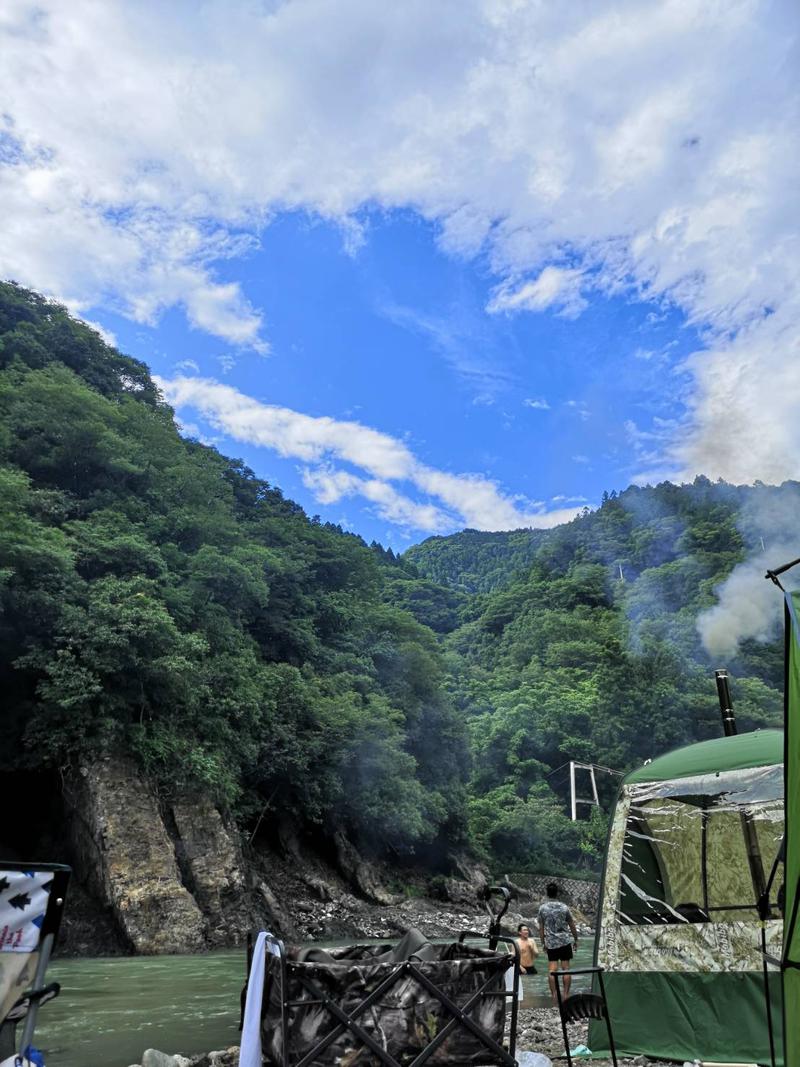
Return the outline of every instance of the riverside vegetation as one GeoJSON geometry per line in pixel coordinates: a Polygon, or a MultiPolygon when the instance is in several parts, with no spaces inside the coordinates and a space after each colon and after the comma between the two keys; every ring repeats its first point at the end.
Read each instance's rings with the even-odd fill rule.
{"type": "MultiPolygon", "coordinates": [[[[0,677],[6,710],[0,722],[0,756],[6,773],[35,772],[119,752],[133,759],[163,796],[189,787],[213,798],[249,836],[266,813],[284,809],[319,833],[343,831],[366,853],[440,871],[440,856],[455,845],[503,869],[582,875],[597,869],[606,830],[600,811],[575,825],[566,816],[564,762],[574,757],[624,770],[667,748],[720,733],[708,659],[697,638],[696,615],[715,602],[714,590],[771,529],[764,506],[798,509],[800,485],[736,487],[699,478],[691,485],[663,484],[604,496],[602,506],[553,531],[466,532],[423,542],[400,556],[308,515],[240,462],[180,433],[145,365],[110,348],[93,330],[32,291],[0,285],[0,677]]],[[[741,729],[780,722],[782,657],[777,639],[743,642],[731,667],[741,729]]]]}

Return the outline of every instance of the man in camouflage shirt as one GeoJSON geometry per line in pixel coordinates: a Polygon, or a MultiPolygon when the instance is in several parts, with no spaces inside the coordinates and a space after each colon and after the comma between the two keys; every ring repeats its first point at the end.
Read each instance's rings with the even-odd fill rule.
{"type": "MultiPolygon", "coordinates": [[[[578,934],[573,918],[567,905],[557,899],[559,895],[559,886],[555,883],[550,883],[547,887],[548,900],[539,907],[538,917],[540,937],[548,956],[548,978],[551,996],[555,1004],[557,1000],[555,974],[560,966],[562,970],[568,972],[573,954],[573,946],[577,950],[578,942],[578,934]]],[[[565,997],[569,995],[571,980],[570,974],[566,974],[563,979],[563,991],[565,997]]]]}

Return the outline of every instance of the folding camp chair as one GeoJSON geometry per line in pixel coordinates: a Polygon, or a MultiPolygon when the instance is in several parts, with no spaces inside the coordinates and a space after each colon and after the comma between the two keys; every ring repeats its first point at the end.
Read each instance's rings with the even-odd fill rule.
{"type": "Polygon", "coordinates": [[[45,985],[44,979],[60,924],[71,868],[55,864],[0,864],[0,1055],[7,1057],[0,1061],[0,1067],[15,1064],[25,1067],[29,1062],[26,1055],[32,1044],[39,1005],[59,994],[58,982],[45,985]],[[15,1039],[16,1026],[23,1022],[22,1036],[18,1043],[15,1039]]]}
{"type": "Polygon", "coordinates": [[[614,1066],[617,1067],[617,1058],[603,980],[603,967],[589,967],[563,971],[559,970],[554,972],[557,999],[563,1034],[568,1067],[572,1067],[572,1057],[567,1026],[571,1023],[592,1019],[605,1020],[609,1042],[609,1048],[614,1066]],[[567,976],[571,977],[589,974],[596,976],[599,992],[577,992],[563,998],[561,990],[561,979],[567,976]]]}

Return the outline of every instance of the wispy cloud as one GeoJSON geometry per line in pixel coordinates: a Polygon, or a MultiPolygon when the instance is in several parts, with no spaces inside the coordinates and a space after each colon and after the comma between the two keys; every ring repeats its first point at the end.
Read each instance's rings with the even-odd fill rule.
{"type": "Polygon", "coordinates": [[[588,498],[582,495],[567,495],[559,494],[551,498],[551,503],[556,504],[562,504],[566,503],[575,504],[588,504],[588,498]]]}
{"type": "Polygon", "coordinates": [[[569,269],[551,265],[544,268],[536,279],[519,284],[507,282],[498,287],[487,306],[487,311],[491,313],[521,311],[544,311],[554,307],[562,314],[568,317],[575,317],[588,305],[580,292],[584,283],[584,271],[577,269],[569,269]]]}
{"type": "Polygon", "coordinates": [[[157,379],[167,400],[180,412],[195,410],[215,429],[239,441],[268,448],[283,456],[297,459],[305,463],[304,482],[321,503],[332,504],[345,497],[362,496],[390,521],[427,531],[444,531],[464,525],[484,530],[553,526],[573,518],[577,508],[564,508],[548,511],[542,505],[526,506],[526,501],[505,494],[496,482],[476,474],[456,474],[436,469],[418,460],[406,443],[358,422],[314,417],[283,407],[264,404],[223,383],[196,377],[180,377],[170,380],[157,379]],[[340,466],[344,463],[361,471],[357,474],[340,466]],[[408,488],[401,493],[392,483],[402,483],[408,488]],[[413,499],[408,492],[422,493],[423,500],[413,499]]]}
{"type": "Polygon", "coordinates": [[[185,359],[178,362],[173,366],[176,371],[182,371],[192,373],[199,373],[200,368],[197,362],[191,359],[185,359]]]}
{"type": "Polygon", "coordinates": [[[542,398],[527,398],[523,400],[523,404],[531,409],[545,411],[550,409],[550,405],[546,399],[542,398]]]}
{"type": "Polygon", "coordinates": [[[419,503],[400,493],[387,482],[372,478],[362,478],[349,472],[328,467],[322,467],[315,469],[303,469],[303,484],[311,490],[319,503],[329,505],[349,497],[361,497],[374,507],[375,512],[383,519],[399,526],[427,532],[440,532],[453,527],[453,516],[433,504],[419,503]]]}
{"type": "Polygon", "coordinates": [[[478,403],[491,403],[500,391],[512,384],[513,376],[507,368],[503,354],[497,351],[497,338],[487,329],[484,318],[463,303],[453,305],[443,314],[433,314],[387,300],[378,304],[379,313],[400,327],[424,338],[462,378],[468,382],[475,392],[474,400],[478,403]]]}
{"type": "Polygon", "coordinates": [[[676,421],[654,417],[648,429],[643,429],[632,419],[625,420],[624,427],[630,459],[625,471],[636,485],[656,484],[666,480],[680,480],[681,472],[674,462],[670,464],[668,459],[671,443],[678,436],[680,427],[676,421]]]}
{"type": "Polygon", "coordinates": [[[572,411],[585,421],[591,417],[591,412],[586,402],[581,400],[569,399],[565,401],[564,406],[572,411]]]}

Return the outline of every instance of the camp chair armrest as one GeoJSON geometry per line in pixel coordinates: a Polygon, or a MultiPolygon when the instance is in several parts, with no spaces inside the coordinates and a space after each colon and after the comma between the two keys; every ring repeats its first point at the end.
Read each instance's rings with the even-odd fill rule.
{"type": "Polygon", "coordinates": [[[29,1003],[36,1002],[43,1002],[53,999],[59,995],[61,987],[59,982],[54,981],[39,989],[26,991],[20,999],[28,1001],[29,1003]]]}
{"type": "Polygon", "coordinates": [[[605,968],[598,966],[596,967],[571,968],[567,971],[563,972],[563,974],[567,974],[571,976],[591,974],[597,974],[604,973],[605,968]]]}
{"type": "Polygon", "coordinates": [[[13,1005],[6,1017],[9,1021],[16,1023],[25,1018],[32,1004],[41,1004],[53,999],[60,993],[60,983],[52,982],[38,990],[30,990],[21,995],[13,1005]]]}

